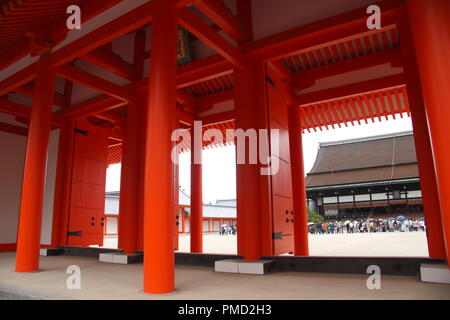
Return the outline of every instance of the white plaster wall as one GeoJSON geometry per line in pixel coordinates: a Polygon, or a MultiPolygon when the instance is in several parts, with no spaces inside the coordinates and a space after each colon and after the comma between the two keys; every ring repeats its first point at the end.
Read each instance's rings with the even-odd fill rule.
{"type": "Polygon", "coordinates": [[[52,226],[53,213],[53,209],[55,189],[56,175],[58,153],[59,135],[59,129],[51,132],[50,136],[47,162],[46,175],[45,187],[44,200],[44,204],[42,216],[41,239],[41,244],[51,244],[52,226]]]}
{"type": "Polygon", "coordinates": [[[387,194],[385,193],[375,193],[377,194],[372,194],[372,200],[387,200],[387,194]]]}
{"type": "MultiPolygon", "coordinates": [[[[24,136],[0,132],[0,149],[4,150],[0,159],[0,243],[16,243],[17,231],[19,214],[24,162],[27,138],[24,136]]],[[[53,205],[56,171],[59,130],[55,130],[51,132],[49,144],[49,154],[47,164],[43,212],[42,217],[41,240],[41,244],[50,244],[51,240],[51,236],[53,212],[53,205]]]]}
{"type": "Polygon", "coordinates": [[[339,198],[339,202],[341,203],[352,202],[354,201],[353,196],[340,196],[339,198]]]}
{"type": "Polygon", "coordinates": [[[324,204],[331,203],[337,203],[337,197],[325,197],[323,198],[323,202],[324,204]]]}
{"type": "Polygon", "coordinates": [[[0,158],[0,243],[16,243],[16,239],[18,219],[18,215],[20,203],[21,186],[25,153],[26,137],[2,132],[0,132],[0,147],[2,151],[2,155],[0,158]]]}
{"type": "Polygon", "coordinates": [[[355,200],[358,201],[370,201],[370,196],[369,194],[365,194],[363,195],[355,195],[355,200]]]}
{"type": "Polygon", "coordinates": [[[416,190],[418,191],[408,191],[408,198],[421,198],[422,196],[421,190],[416,190]]]}

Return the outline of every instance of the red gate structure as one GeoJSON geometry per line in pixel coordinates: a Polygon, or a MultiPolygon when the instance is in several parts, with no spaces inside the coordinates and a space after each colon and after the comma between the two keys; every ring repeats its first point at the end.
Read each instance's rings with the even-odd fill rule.
{"type": "MultiPolygon", "coordinates": [[[[273,175],[261,175],[267,164],[259,162],[237,163],[237,192],[238,254],[248,261],[287,252],[308,256],[307,219],[301,133],[396,117],[412,116],[427,228],[430,258],[447,258],[450,254],[450,141],[447,134],[450,115],[450,4],[449,0],[331,1],[289,1],[291,17],[275,23],[270,16],[283,1],[161,0],[144,1],[74,0],[69,3],[79,5],[83,13],[82,29],[69,31],[65,23],[67,1],[0,0],[0,112],[10,115],[25,127],[1,122],[0,131],[27,134],[17,239],[16,272],[31,272],[39,269],[39,253],[47,154],[50,130],[59,130],[60,135],[52,231],[52,246],[101,244],[103,206],[100,202],[100,189],[103,197],[106,163],[122,162],[119,247],[127,252],[144,251],[144,293],[162,294],[174,291],[174,252],[176,237],[176,183],[172,135],[175,128],[192,132],[195,120],[202,121],[204,131],[213,128],[220,132],[230,129],[280,129],[279,150],[274,146],[273,135],[264,142],[269,148],[259,148],[264,157],[278,158],[279,170],[273,175]],[[381,28],[367,28],[367,5],[378,4],[381,14],[381,28]],[[196,41],[204,46],[203,54],[188,58],[184,41],[196,41]],[[316,10],[304,10],[313,5],[316,10]]],[[[193,252],[202,253],[201,163],[192,165],[191,246],[193,252]]],[[[199,145],[183,139],[183,147],[194,151],[224,143],[214,138],[199,145]]],[[[248,160],[253,148],[247,143],[243,150],[248,160]]]]}

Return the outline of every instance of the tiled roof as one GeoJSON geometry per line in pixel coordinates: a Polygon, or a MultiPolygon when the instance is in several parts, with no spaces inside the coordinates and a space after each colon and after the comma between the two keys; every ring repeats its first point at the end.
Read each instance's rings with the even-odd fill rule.
{"type": "Polygon", "coordinates": [[[308,174],[306,180],[307,188],[326,186],[331,186],[382,181],[387,181],[416,178],[419,177],[413,135],[402,133],[402,134],[378,137],[371,139],[354,140],[335,143],[321,144],[317,156],[314,166],[308,174]]]}

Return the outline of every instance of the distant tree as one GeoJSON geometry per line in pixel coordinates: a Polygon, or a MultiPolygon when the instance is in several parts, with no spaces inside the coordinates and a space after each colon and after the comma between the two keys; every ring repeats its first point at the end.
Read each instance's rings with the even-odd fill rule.
{"type": "Polygon", "coordinates": [[[324,218],[320,215],[315,212],[315,211],[308,207],[307,209],[308,213],[308,222],[319,223],[323,222],[324,220],[324,218]]]}

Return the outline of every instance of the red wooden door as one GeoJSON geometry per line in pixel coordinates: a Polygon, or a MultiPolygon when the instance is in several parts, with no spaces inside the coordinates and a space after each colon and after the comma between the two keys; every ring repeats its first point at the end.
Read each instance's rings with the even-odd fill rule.
{"type": "Polygon", "coordinates": [[[276,255],[293,252],[294,243],[293,240],[293,226],[294,218],[293,213],[290,162],[289,146],[287,105],[285,100],[281,93],[276,89],[272,83],[268,81],[267,83],[269,119],[269,129],[278,129],[278,148],[276,148],[275,139],[277,139],[276,135],[271,134],[271,156],[277,158],[279,165],[278,172],[271,176],[272,207],[273,241],[274,255],[276,255]]]}
{"type": "Polygon", "coordinates": [[[72,184],[70,203],[68,237],[68,244],[80,246],[97,245],[103,245],[103,236],[105,221],[104,211],[105,201],[105,192],[107,161],[107,156],[108,140],[104,130],[84,122],[80,121],[76,127],[72,184]]]}

